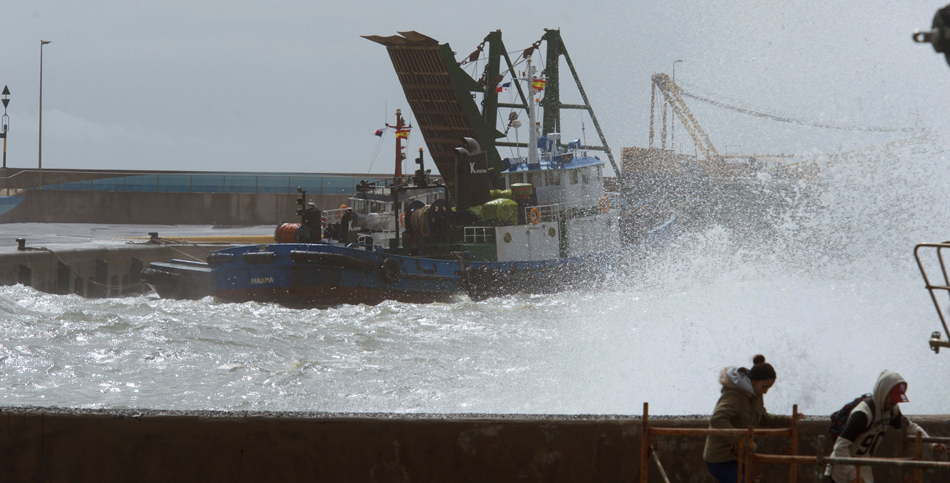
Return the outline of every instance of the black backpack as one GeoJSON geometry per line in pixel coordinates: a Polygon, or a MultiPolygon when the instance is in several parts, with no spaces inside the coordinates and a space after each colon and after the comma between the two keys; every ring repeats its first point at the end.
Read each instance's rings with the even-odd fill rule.
{"type": "Polygon", "coordinates": [[[874,408],[873,400],[870,394],[865,394],[844,405],[841,409],[831,414],[830,419],[830,425],[828,431],[832,438],[832,444],[843,430],[853,409],[863,401],[867,402],[873,414],[874,408]]]}

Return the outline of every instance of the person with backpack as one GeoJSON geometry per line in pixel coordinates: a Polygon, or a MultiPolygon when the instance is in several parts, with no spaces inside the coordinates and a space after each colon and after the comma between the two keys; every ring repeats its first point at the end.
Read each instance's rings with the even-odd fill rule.
{"type": "MultiPolygon", "coordinates": [[[[764,355],[755,355],[751,369],[740,367],[728,367],[721,371],[719,381],[722,386],[721,394],[710,420],[710,429],[747,429],[750,425],[757,428],[788,427],[792,418],[801,419],[803,415],[784,416],[768,414],[764,406],[763,397],[775,383],[776,373],[771,364],[766,363],[764,355]]],[[[737,452],[739,437],[711,435],[706,439],[703,457],[710,474],[720,483],[736,483],[739,470],[737,452]]]]}
{"type": "MultiPolygon", "coordinates": [[[[903,430],[905,436],[915,436],[919,430],[925,438],[929,436],[922,428],[901,414],[898,404],[902,402],[909,402],[906,393],[907,383],[898,373],[886,370],[878,377],[873,393],[849,403],[831,417],[832,422],[829,431],[835,438],[831,457],[873,457],[878,446],[889,427],[903,430]]],[[[871,466],[861,466],[860,476],[853,465],[829,465],[825,474],[830,476],[833,483],[873,483],[873,475],[871,466]]],[[[947,453],[945,444],[932,444],[928,445],[933,451],[947,453]]]]}

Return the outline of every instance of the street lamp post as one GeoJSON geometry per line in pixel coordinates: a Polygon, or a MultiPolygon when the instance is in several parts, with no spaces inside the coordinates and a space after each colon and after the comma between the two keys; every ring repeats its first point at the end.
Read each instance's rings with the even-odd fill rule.
{"type": "MultiPolygon", "coordinates": [[[[672,114],[671,121],[671,132],[670,137],[671,143],[671,147],[675,155],[675,145],[674,141],[675,129],[675,109],[672,114]]],[[[675,67],[677,63],[685,62],[682,60],[674,60],[672,67],[672,81],[675,86],[675,67]]]]}
{"type": "Polygon", "coordinates": [[[38,189],[42,189],[42,111],[42,82],[43,74],[43,46],[52,42],[47,40],[41,40],[40,49],[40,71],[39,94],[39,129],[38,152],[38,189]]]}
{"type": "Polygon", "coordinates": [[[3,151],[2,168],[5,173],[6,167],[6,158],[7,136],[9,128],[9,118],[6,111],[9,101],[10,92],[7,86],[4,86],[2,93],[0,93],[3,97],[2,102],[5,111],[0,119],[0,138],[3,138],[3,151]]]}

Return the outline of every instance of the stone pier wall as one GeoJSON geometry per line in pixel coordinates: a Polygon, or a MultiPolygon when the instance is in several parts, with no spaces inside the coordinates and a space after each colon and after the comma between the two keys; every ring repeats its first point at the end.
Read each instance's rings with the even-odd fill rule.
{"type": "MultiPolygon", "coordinates": [[[[397,414],[362,415],[295,413],[184,412],[133,410],[76,410],[0,407],[0,481],[86,482],[173,481],[228,482],[243,481],[404,482],[639,482],[641,426],[638,416],[401,415],[397,414]]],[[[702,462],[703,437],[656,437],[657,452],[672,482],[714,483],[702,462]]],[[[815,455],[817,436],[827,430],[826,420],[804,420],[800,427],[800,454],[815,455]]],[[[943,416],[915,419],[934,435],[950,435],[950,422],[943,416]]],[[[706,427],[709,421],[702,418],[650,419],[653,426],[706,427]]],[[[900,482],[912,473],[880,468],[875,470],[877,483],[900,482]]],[[[787,467],[762,466],[764,482],[788,482],[787,467]]],[[[758,438],[759,452],[781,454],[788,440],[758,438]]],[[[897,456],[901,451],[898,435],[892,431],[878,456],[897,456]]],[[[815,482],[815,466],[800,466],[797,482],[815,482]]],[[[950,472],[925,471],[924,481],[939,482],[950,481],[950,472]]],[[[654,463],[649,463],[650,482],[662,482],[654,463]]]]}

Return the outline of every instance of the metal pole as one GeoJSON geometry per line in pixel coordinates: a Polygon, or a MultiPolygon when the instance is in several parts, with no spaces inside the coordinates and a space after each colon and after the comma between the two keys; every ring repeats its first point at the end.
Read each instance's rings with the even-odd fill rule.
{"type": "MultiPolygon", "coordinates": [[[[745,459],[745,465],[744,470],[746,482],[753,482],[754,458],[754,428],[751,424],[748,428],[748,444],[746,447],[746,451],[747,455],[745,459]]],[[[741,473],[739,479],[741,483],[742,478],[741,473]]]]}
{"type": "Polygon", "coordinates": [[[651,451],[651,455],[653,459],[659,470],[661,476],[664,482],[665,483],[671,483],[655,451],[651,451]]]}
{"type": "Polygon", "coordinates": [[[45,40],[41,40],[40,49],[40,68],[39,91],[39,126],[38,149],[38,189],[42,189],[42,97],[43,75],[43,46],[52,42],[45,40]]]}
{"type": "MultiPolygon", "coordinates": [[[[671,127],[670,140],[671,148],[675,154],[676,151],[674,139],[675,132],[676,114],[674,110],[671,117],[671,127]]],[[[675,85],[675,67],[677,63],[683,62],[683,60],[674,60],[672,67],[672,80],[675,85]]]]}
{"type": "MultiPolygon", "coordinates": [[[[926,437],[920,439],[924,443],[950,443],[950,437],[926,437]]],[[[905,440],[907,442],[916,442],[916,436],[912,437],[906,437],[905,440]]]]}
{"type": "Polygon", "coordinates": [[[643,414],[641,424],[641,436],[640,479],[639,478],[640,483],[647,483],[648,479],[648,462],[650,449],[649,448],[649,406],[647,402],[644,402],[643,409],[643,414]]]}
{"type": "Polygon", "coordinates": [[[877,466],[898,467],[912,469],[920,468],[925,469],[950,469],[950,462],[926,461],[905,460],[896,458],[858,457],[829,457],[822,458],[825,463],[851,465],[858,467],[859,465],[870,466],[877,466]]]}
{"type": "Polygon", "coordinates": [[[656,102],[655,99],[656,86],[655,83],[651,82],[651,106],[650,119],[649,142],[649,148],[653,149],[654,139],[654,129],[655,107],[656,102]]]}
{"type": "Polygon", "coordinates": [[[6,111],[9,101],[8,97],[10,92],[7,86],[4,86],[1,96],[3,96],[2,102],[4,110],[2,117],[0,117],[0,128],[2,128],[2,132],[0,134],[3,138],[3,155],[2,168],[4,171],[4,175],[7,167],[6,162],[7,141],[9,126],[9,118],[6,111]]]}
{"type": "Polygon", "coordinates": [[[743,469],[747,463],[745,456],[746,452],[745,445],[746,440],[744,437],[740,437],[737,450],[738,459],[737,478],[737,483],[744,483],[744,476],[743,469]]]}
{"type": "MultiPolygon", "coordinates": [[[[798,456],[798,421],[796,417],[798,413],[798,404],[793,405],[792,417],[790,426],[791,432],[790,441],[791,451],[791,455],[798,456]]],[[[789,468],[789,483],[796,483],[798,479],[797,471],[798,469],[797,465],[791,465],[789,468]]]]}
{"type": "Polygon", "coordinates": [[[663,125],[661,131],[661,149],[665,151],[666,150],[667,132],[667,106],[668,102],[663,104],[662,119],[663,125]]]}

